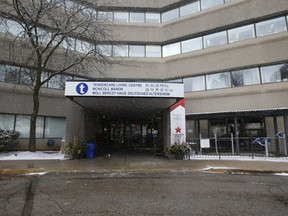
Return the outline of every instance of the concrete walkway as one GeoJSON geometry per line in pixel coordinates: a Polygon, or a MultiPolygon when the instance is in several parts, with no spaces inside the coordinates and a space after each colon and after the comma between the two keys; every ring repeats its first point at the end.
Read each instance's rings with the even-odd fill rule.
{"type": "Polygon", "coordinates": [[[232,159],[228,160],[221,160],[217,159],[211,160],[200,159],[194,160],[183,160],[181,161],[173,160],[163,157],[155,157],[150,155],[138,154],[113,154],[110,156],[97,156],[92,159],[70,160],[23,160],[11,161],[13,160],[0,161],[0,174],[18,174],[37,173],[39,174],[49,172],[72,172],[95,173],[104,173],[147,172],[191,172],[202,171],[225,172],[242,172],[277,173],[288,173],[288,159],[281,159],[272,161],[270,160],[235,160],[232,159]]]}

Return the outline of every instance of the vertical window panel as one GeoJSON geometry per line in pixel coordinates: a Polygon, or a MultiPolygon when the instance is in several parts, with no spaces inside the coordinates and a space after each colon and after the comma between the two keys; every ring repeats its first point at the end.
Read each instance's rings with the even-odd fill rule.
{"type": "Polygon", "coordinates": [[[223,4],[224,4],[224,0],[201,0],[201,9],[203,10],[213,7],[223,4]]]}
{"type": "Polygon", "coordinates": [[[114,21],[117,22],[128,22],[129,20],[129,13],[127,12],[114,12],[114,21]]]}
{"type": "Polygon", "coordinates": [[[128,45],[120,45],[116,46],[113,46],[113,54],[114,56],[123,57],[127,57],[128,55],[128,45]]]}
{"type": "Polygon", "coordinates": [[[160,13],[150,13],[146,12],[145,17],[145,22],[148,23],[160,23],[160,13]]]}
{"type": "Polygon", "coordinates": [[[204,43],[204,48],[207,48],[216,46],[220,45],[227,44],[227,38],[226,31],[222,31],[224,32],[220,32],[208,35],[203,37],[204,43]]]}
{"type": "Polygon", "coordinates": [[[282,17],[270,20],[269,20],[262,22],[256,23],[256,33],[258,37],[259,37],[272,34],[281,32],[286,31],[287,31],[287,26],[286,22],[285,17],[282,17]]]}
{"type": "Polygon", "coordinates": [[[229,72],[223,72],[225,73],[220,73],[208,75],[206,77],[207,89],[213,89],[224,88],[231,87],[230,74],[229,72]]]}
{"type": "Polygon", "coordinates": [[[189,39],[191,40],[186,40],[181,42],[182,52],[183,53],[189,52],[197,50],[203,49],[202,40],[202,39],[200,36],[199,38],[189,39]]]}
{"type": "Polygon", "coordinates": [[[97,45],[97,52],[98,52],[102,55],[107,56],[111,56],[112,54],[112,45],[97,45]]]}
{"type": "Polygon", "coordinates": [[[287,64],[281,64],[279,65],[268,66],[262,67],[260,68],[261,72],[262,83],[279,82],[282,80],[282,76],[285,81],[288,77],[287,76],[287,64]]]}
{"type": "Polygon", "coordinates": [[[163,57],[166,57],[178,54],[180,54],[180,42],[176,42],[178,43],[175,43],[163,46],[163,57]]]}
{"type": "Polygon", "coordinates": [[[0,114],[0,129],[7,130],[14,130],[14,123],[15,117],[14,115],[6,114],[0,114]]]}
{"type": "Polygon", "coordinates": [[[15,130],[19,132],[20,134],[20,138],[29,138],[30,128],[30,116],[26,115],[28,116],[22,115],[17,115],[16,118],[16,123],[15,130]]]}
{"type": "Polygon", "coordinates": [[[199,1],[195,1],[197,2],[193,2],[189,4],[185,5],[181,7],[180,8],[180,17],[186,16],[196,12],[200,11],[200,6],[199,1]]]}
{"type": "Polygon", "coordinates": [[[66,122],[65,118],[51,117],[46,117],[45,126],[45,133],[44,137],[47,138],[62,138],[65,136],[66,128],[66,122]]]}
{"type": "Polygon", "coordinates": [[[132,57],[145,57],[145,46],[137,45],[130,45],[129,48],[129,56],[132,57]]]}
{"type": "Polygon", "coordinates": [[[162,22],[167,22],[174,19],[179,18],[179,8],[178,8],[162,13],[162,22]]]}
{"type": "Polygon", "coordinates": [[[130,22],[139,23],[144,23],[145,21],[145,14],[143,13],[130,12],[130,22]]]}
{"type": "Polygon", "coordinates": [[[108,21],[112,22],[110,21],[113,21],[113,12],[109,11],[98,11],[98,20],[108,21]]]}
{"type": "Polygon", "coordinates": [[[260,80],[259,69],[257,68],[251,68],[249,69],[233,71],[231,73],[231,78],[232,86],[235,87],[249,85],[260,84],[260,80]]]}
{"type": "Polygon", "coordinates": [[[253,24],[251,25],[245,26],[229,30],[228,29],[228,33],[229,43],[231,43],[248,39],[253,38],[255,38],[255,33],[254,26],[253,24]]]}
{"type": "Polygon", "coordinates": [[[184,91],[187,92],[196,91],[200,91],[205,90],[205,76],[203,76],[205,75],[201,76],[186,78],[183,80],[184,84],[184,91]]]}
{"type": "Polygon", "coordinates": [[[147,45],[146,48],[146,57],[161,57],[161,46],[151,45],[147,45]]]}

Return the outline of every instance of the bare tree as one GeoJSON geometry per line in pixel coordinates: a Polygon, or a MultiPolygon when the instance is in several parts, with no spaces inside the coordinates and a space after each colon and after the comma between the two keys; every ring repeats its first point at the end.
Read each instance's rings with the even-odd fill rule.
{"type": "Polygon", "coordinates": [[[63,0],[0,0],[0,4],[1,22],[6,22],[7,34],[6,40],[10,42],[14,46],[16,50],[13,61],[18,64],[30,66],[32,69],[25,77],[30,79],[26,82],[31,86],[33,93],[33,110],[31,114],[29,145],[29,151],[36,151],[36,121],[39,110],[39,94],[41,87],[55,76],[64,73],[74,73],[96,70],[101,72],[105,67],[117,62],[106,55],[106,46],[101,43],[112,43],[109,25],[104,19],[97,19],[97,14],[95,9],[96,3],[90,0],[88,5],[81,4],[73,1],[63,0]],[[48,75],[43,76],[48,71],[50,71],[48,75]]]}

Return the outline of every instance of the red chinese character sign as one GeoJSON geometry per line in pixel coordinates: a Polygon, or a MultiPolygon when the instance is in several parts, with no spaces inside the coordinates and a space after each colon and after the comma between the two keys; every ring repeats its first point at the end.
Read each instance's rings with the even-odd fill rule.
{"type": "Polygon", "coordinates": [[[186,142],[186,130],[185,111],[185,99],[181,99],[170,107],[170,121],[171,129],[170,127],[171,135],[171,144],[181,144],[186,142]]]}

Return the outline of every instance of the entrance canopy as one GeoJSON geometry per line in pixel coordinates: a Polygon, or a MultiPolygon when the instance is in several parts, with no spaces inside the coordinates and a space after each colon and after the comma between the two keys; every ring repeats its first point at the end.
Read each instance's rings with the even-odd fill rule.
{"type": "Polygon", "coordinates": [[[141,120],[150,119],[158,113],[168,108],[178,100],[184,97],[184,87],[182,83],[150,82],[105,82],[83,81],[66,81],[65,96],[69,98],[83,107],[101,115],[105,115],[116,118],[127,118],[137,120],[137,119],[141,120]]]}

